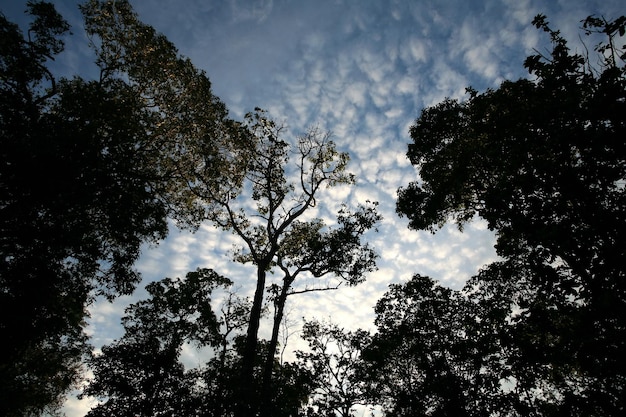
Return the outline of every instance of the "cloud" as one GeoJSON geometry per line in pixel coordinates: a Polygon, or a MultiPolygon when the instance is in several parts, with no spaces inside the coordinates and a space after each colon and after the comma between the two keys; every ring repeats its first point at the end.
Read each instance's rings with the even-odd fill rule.
{"type": "Polygon", "coordinates": [[[256,0],[252,1],[228,0],[233,18],[237,22],[251,20],[257,22],[264,22],[272,12],[273,8],[273,0],[256,0]]]}
{"type": "MultiPolygon", "coordinates": [[[[63,406],[63,413],[67,416],[85,416],[98,402],[95,398],[84,398],[80,399],[73,395],[68,397],[63,406]]],[[[79,393],[74,393],[77,395],[79,393]]]]}
{"type": "Polygon", "coordinates": [[[425,40],[414,37],[409,37],[404,43],[401,49],[400,55],[405,63],[408,65],[413,65],[417,63],[422,63],[427,61],[428,57],[428,48],[425,40]]]}

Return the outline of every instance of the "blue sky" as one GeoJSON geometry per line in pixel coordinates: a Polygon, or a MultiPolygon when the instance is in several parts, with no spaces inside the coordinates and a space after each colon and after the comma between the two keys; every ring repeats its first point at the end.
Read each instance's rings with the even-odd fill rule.
{"type": "MultiPolygon", "coordinates": [[[[373,306],[390,283],[403,282],[416,273],[430,276],[457,289],[483,265],[495,260],[494,239],[482,221],[474,221],[461,233],[451,225],[434,234],[407,230],[406,222],[395,214],[396,189],[417,178],[417,173],[405,157],[409,128],[423,107],[435,104],[446,97],[462,97],[468,85],[480,90],[498,86],[502,80],[526,77],[522,60],[534,50],[547,51],[547,38],[529,23],[540,12],[569,39],[577,43],[580,20],[591,14],[613,17],[626,13],[620,0],[497,0],[479,1],[457,0],[310,0],[132,0],[141,19],[163,33],[212,80],[214,91],[227,105],[236,119],[258,105],[288,127],[288,136],[294,137],[313,125],[332,131],[338,148],[351,154],[349,170],[357,176],[356,187],[331,189],[320,196],[321,216],[344,201],[353,206],[368,199],[378,201],[384,218],[377,233],[366,236],[380,255],[378,271],[369,275],[366,282],[357,287],[294,297],[289,304],[289,319],[295,331],[304,318],[332,319],[349,329],[362,328],[373,330],[373,306]]],[[[233,279],[241,294],[251,294],[254,283],[252,270],[230,262],[231,247],[238,242],[234,236],[216,231],[206,224],[195,234],[172,230],[168,239],[156,247],[146,247],[138,265],[146,282],[168,276],[180,276],[198,267],[210,267],[233,279]]],[[[68,39],[68,50],[54,64],[60,73],[89,75],[94,69],[75,1],[53,1],[73,27],[74,37],[68,39]]],[[[90,332],[97,347],[121,335],[120,318],[126,305],[143,295],[143,283],[133,297],[122,297],[113,303],[99,302],[91,308],[90,332]]],[[[11,20],[23,19],[24,0],[0,0],[0,7],[11,20]]],[[[71,398],[65,407],[69,417],[85,415],[87,404],[71,398]]],[[[190,348],[183,353],[188,363],[198,362],[197,352],[190,348]]],[[[291,337],[288,350],[301,347],[295,335],[291,337]]]]}

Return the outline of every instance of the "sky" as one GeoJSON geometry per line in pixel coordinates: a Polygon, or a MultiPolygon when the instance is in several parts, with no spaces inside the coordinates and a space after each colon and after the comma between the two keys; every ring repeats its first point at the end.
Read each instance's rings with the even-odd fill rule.
{"type": "MultiPolygon", "coordinates": [[[[529,77],[523,67],[524,58],[535,51],[548,52],[548,38],[530,24],[535,14],[544,13],[580,53],[585,50],[578,38],[580,21],[592,13],[610,18],[626,13],[621,0],[438,0],[130,0],[141,20],[167,36],[198,68],[204,69],[212,82],[214,93],[226,103],[233,117],[241,119],[245,113],[259,106],[288,128],[285,140],[291,140],[314,125],[331,132],[338,149],[350,153],[349,171],[356,175],[356,186],[325,190],[319,197],[321,214],[335,210],[342,201],[353,207],[366,200],[378,201],[383,220],[376,233],[368,233],[365,238],[379,254],[377,271],[367,275],[366,282],[354,288],[295,296],[286,306],[292,333],[286,351],[303,348],[296,333],[304,318],[335,321],[347,330],[360,328],[375,331],[373,306],[391,284],[405,282],[415,274],[427,275],[452,288],[459,288],[485,264],[495,261],[494,236],[478,218],[460,231],[452,224],[434,233],[408,230],[407,221],[395,213],[396,190],[419,177],[405,156],[410,139],[408,129],[423,109],[449,97],[462,99],[469,85],[479,91],[497,87],[503,80],[529,77]]],[[[91,306],[88,332],[96,349],[122,335],[120,322],[125,306],[145,296],[144,284],[166,277],[178,277],[201,266],[211,268],[233,280],[238,293],[251,296],[255,282],[253,269],[232,263],[231,256],[236,237],[204,225],[194,234],[172,228],[168,238],[156,246],[146,246],[137,266],[144,280],[132,296],[122,297],[111,303],[102,300],[91,306]]],[[[73,27],[74,35],[67,40],[67,49],[53,65],[59,73],[89,75],[93,68],[93,56],[84,35],[76,1],[52,1],[73,27]]],[[[0,8],[10,20],[24,22],[25,0],[0,0],[0,8]]],[[[84,416],[90,403],[71,397],[64,406],[68,417],[84,416]]],[[[188,364],[200,363],[199,353],[190,348],[183,351],[183,358],[188,364]]]]}

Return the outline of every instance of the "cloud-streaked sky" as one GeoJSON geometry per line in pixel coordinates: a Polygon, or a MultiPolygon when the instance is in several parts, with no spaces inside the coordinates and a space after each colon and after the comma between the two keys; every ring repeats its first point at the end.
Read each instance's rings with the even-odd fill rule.
{"type": "MultiPolygon", "coordinates": [[[[423,107],[435,104],[447,97],[463,97],[467,86],[480,90],[497,87],[502,80],[527,77],[522,60],[534,50],[547,51],[549,39],[529,23],[540,12],[582,51],[578,38],[580,20],[593,13],[610,18],[626,13],[620,0],[299,0],[130,0],[141,19],[163,33],[212,80],[214,91],[227,105],[236,119],[257,106],[268,110],[272,117],[288,126],[288,135],[294,137],[313,125],[332,131],[338,148],[351,156],[349,170],[357,176],[356,187],[327,190],[319,199],[322,210],[334,210],[342,200],[353,206],[368,199],[378,201],[384,218],[378,232],[366,235],[379,254],[378,271],[369,275],[366,282],[354,288],[296,296],[289,302],[289,319],[297,325],[305,318],[331,319],[349,329],[361,328],[373,330],[373,305],[391,283],[403,282],[416,273],[430,276],[457,289],[483,265],[495,260],[494,238],[481,221],[474,221],[461,233],[453,226],[447,226],[435,234],[407,230],[407,222],[395,214],[396,189],[418,178],[405,156],[409,136],[408,129],[423,107]]],[[[213,230],[208,224],[194,234],[173,229],[167,239],[156,247],[147,247],[137,266],[145,278],[133,297],[122,297],[113,303],[99,302],[91,308],[90,332],[97,347],[122,334],[119,320],[126,305],[144,294],[145,282],[166,277],[180,276],[198,267],[210,267],[234,280],[241,294],[252,294],[255,274],[248,268],[233,264],[229,259],[236,237],[213,230]]],[[[94,58],[84,37],[76,0],[53,1],[73,27],[74,36],[67,41],[68,51],[58,58],[54,67],[68,75],[77,73],[89,76],[94,58]]],[[[24,0],[0,0],[0,8],[10,20],[23,20],[24,0]]],[[[86,404],[71,398],[66,408],[68,417],[84,416],[86,404]]],[[[185,351],[186,360],[193,362],[195,351],[185,351]]],[[[289,341],[298,348],[297,335],[289,341]]]]}

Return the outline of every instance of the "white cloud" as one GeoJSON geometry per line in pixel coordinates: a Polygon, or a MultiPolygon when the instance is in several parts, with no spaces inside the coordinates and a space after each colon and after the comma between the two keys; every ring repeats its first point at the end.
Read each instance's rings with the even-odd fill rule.
{"type": "MultiPolygon", "coordinates": [[[[428,50],[425,41],[412,37],[407,40],[403,50],[407,51],[409,55],[405,55],[404,59],[408,65],[414,65],[421,62],[426,62],[428,57],[428,50]],[[410,59],[407,57],[410,56],[410,59]]],[[[437,51],[431,51],[431,53],[437,53],[437,51]]]]}
{"type": "Polygon", "coordinates": [[[356,83],[351,83],[345,87],[344,92],[345,97],[349,102],[351,104],[358,107],[365,107],[366,101],[367,85],[361,81],[356,83]]]}
{"type": "Polygon", "coordinates": [[[262,22],[268,18],[272,11],[273,7],[273,0],[257,0],[251,1],[229,0],[232,15],[235,21],[243,21],[252,20],[258,22],[262,22]]]}
{"type": "Polygon", "coordinates": [[[525,26],[529,25],[535,15],[541,12],[537,4],[530,0],[504,0],[505,8],[508,17],[515,22],[520,25],[525,26]]]}
{"type": "Polygon", "coordinates": [[[407,76],[405,75],[400,78],[398,82],[396,91],[401,94],[409,95],[410,94],[415,95],[419,94],[418,88],[418,84],[417,80],[413,77],[407,76]]]}
{"type": "Polygon", "coordinates": [[[85,416],[98,402],[95,398],[86,398],[78,399],[76,395],[78,393],[74,393],[68,397],[63,406],[62,410],[66,416],[85,416]]]}

